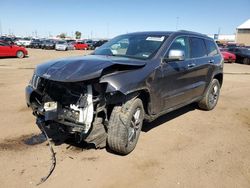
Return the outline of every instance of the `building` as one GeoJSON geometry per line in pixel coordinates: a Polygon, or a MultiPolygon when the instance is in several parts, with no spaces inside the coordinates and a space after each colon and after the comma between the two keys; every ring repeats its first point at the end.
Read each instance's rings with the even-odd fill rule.
{"type": "Polygon", "coordinates": [[[246,46],[250,46],[250,19],[248,19],[248,20],[239,26],[237,27],[236,32],[236,42],[241,44],[245,44],[246,46]]]}
{"type": "Polygon", "coordinates": [[[216,41],[218,41],[222,43],[233,42],[235,42],[235,36],[236,38],[235,34],[211,34],[207,35],[208,37],[212,38],[216,41]]]}

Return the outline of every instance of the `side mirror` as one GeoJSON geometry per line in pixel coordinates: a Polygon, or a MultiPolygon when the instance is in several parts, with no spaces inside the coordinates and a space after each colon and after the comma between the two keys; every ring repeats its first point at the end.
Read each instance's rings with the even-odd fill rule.
{"type": "Polygon", "coordinates": [[[168,54],[168,56],[163,59],[165,61],[163,62],[178,61],[183,61],[185,58],[185,52],[181,50],[170,50],[168,54]]]}

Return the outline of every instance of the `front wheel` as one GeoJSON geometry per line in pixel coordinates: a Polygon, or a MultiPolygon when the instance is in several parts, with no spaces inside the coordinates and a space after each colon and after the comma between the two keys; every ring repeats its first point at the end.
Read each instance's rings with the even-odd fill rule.
{"type": "Polygon", "coordinates": [[[131,99],[121,106],[115,106],[113,109],[109,122],[108,133],[108,137],[107,142],[110,149],[120,154],[124,155],[128,154],[133,151],[137,143],[139,137],[143,122],[144,116],[144,110],[142,102],[139,98],[135,98],[137,99],[131,99]]]}
{"type": "Polygon", "coordinates": [[[250,65],[250,59],[248,58],[244,58],[243,60],[243,64],[248,65],[250,65]]]}
{"type": "Polygon", "coordinates": [[[220,86],[221,88],[219,81],[217,79],[213,79],[211,83],[209,85],[206,92],[205,93],[205,94],[202,99],[198,104],[199,107],[204,110],[212,110],[216,105],[218,101],[220,92],[220,86]]]}
{"type": "Polygon", "coordinates": [[[22,51],[17,51],[16,56],[18,58],[23,58],[24,56],[24,52],[22,51]]]}

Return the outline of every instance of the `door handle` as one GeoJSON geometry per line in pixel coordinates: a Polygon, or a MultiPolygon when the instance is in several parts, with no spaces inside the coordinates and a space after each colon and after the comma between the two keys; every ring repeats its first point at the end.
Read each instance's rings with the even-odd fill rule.
{"type": "Polygon", "coordinates": [[[190,63],[189,65],[188,63],[188,68],[191,68],[196,66],[196,64],[194,63],[190,63]]]}
{"type": "Polygon", "coordinates": [[[212,59],[207,62],[212,64],[213,62],[214,64],[214,60],[212,59]]]}

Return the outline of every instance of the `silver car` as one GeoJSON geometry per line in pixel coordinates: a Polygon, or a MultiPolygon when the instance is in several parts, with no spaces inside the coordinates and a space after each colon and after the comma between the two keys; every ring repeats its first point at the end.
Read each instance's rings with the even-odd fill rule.
{"type": "Polygon", "coordinates": [[[55,48],[56,50],[65,51],[70,50],[74,50],[75,48],[73,43],[69,43],[66,41],[58,41],[56,44],[55,48]]]}

